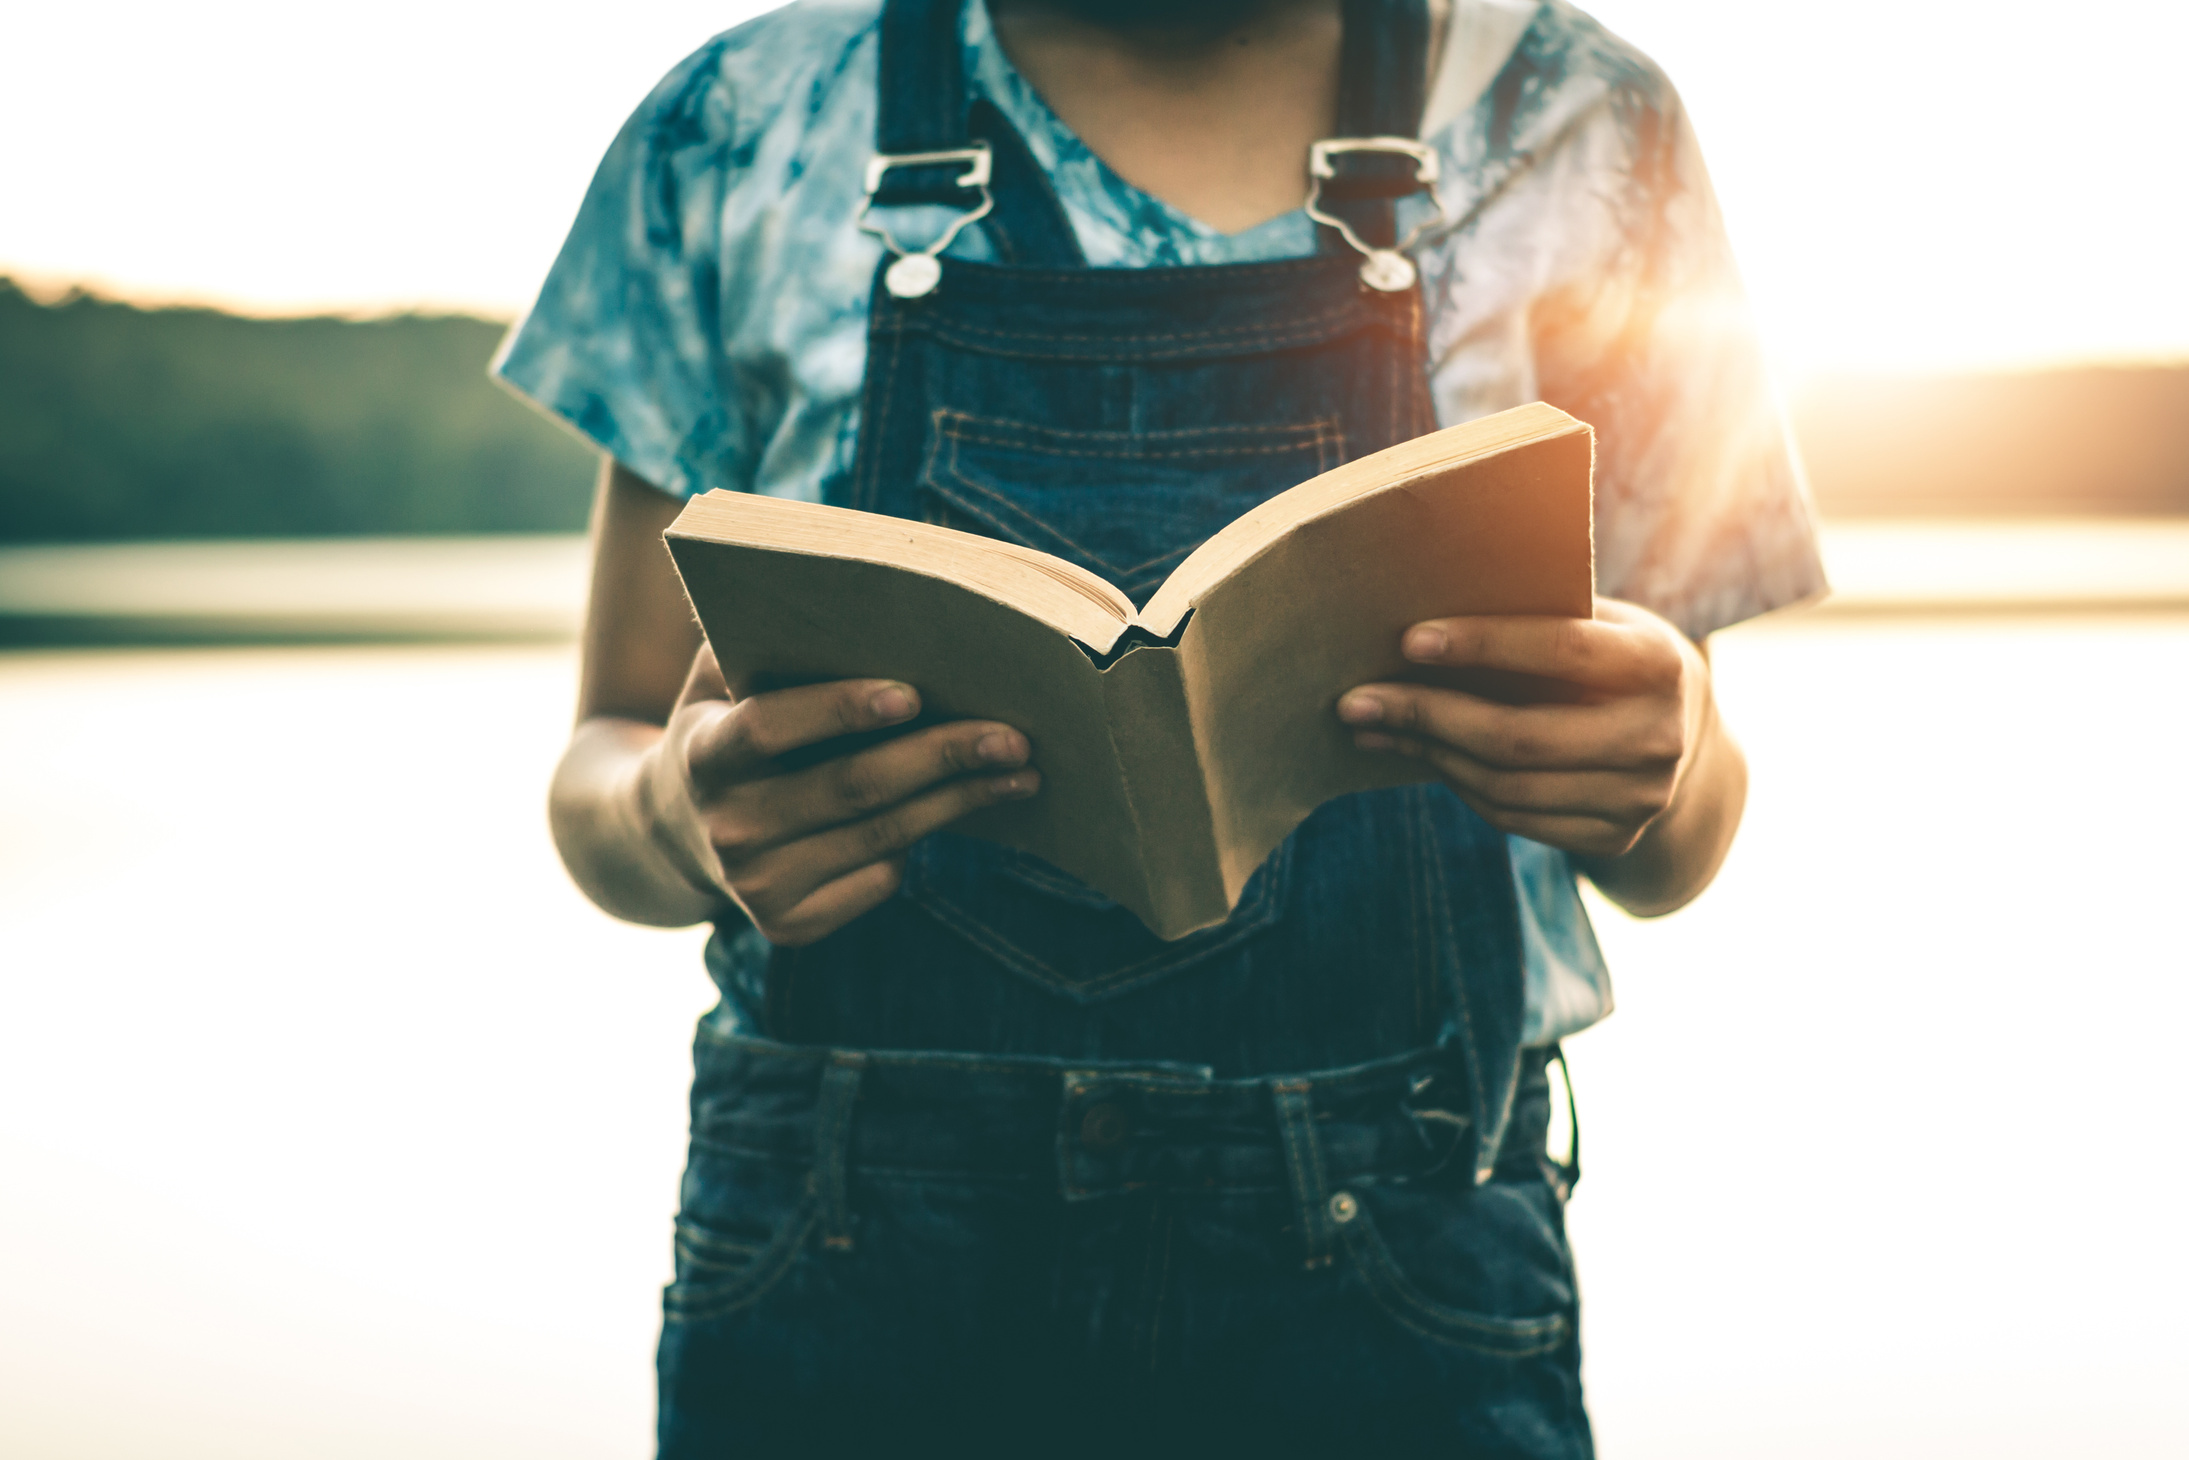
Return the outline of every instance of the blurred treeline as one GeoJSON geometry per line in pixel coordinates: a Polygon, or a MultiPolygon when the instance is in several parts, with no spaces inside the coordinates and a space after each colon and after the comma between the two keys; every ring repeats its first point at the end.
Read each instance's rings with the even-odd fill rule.
{"type": "Polygon", "coordinates": [[[144,309],[79,294],[45,305],[0,278],[0,542],[162,538],[572,531],[585,525],[595,456],[572,436],[487,381],[484,371],[505,326],[467,317],[248,319],[206,309],[144,309]]]}
{"type": "MultiPolygon", "coordinates": [[[[250,319],[202,309],[146,309],[81,295],[42,305],[0,277],[0,542],[157,538],[568,531],[583,527],[595,457],[580,441],[490,383],[483,373],[504,326],[470,317],[250,319]]],[[[2085,368],[2009,375],[1824,381],[1799,394],[1792,409],[1820,509],[1827,516],[2189,513],[2189,368],[2085,368]]]]}

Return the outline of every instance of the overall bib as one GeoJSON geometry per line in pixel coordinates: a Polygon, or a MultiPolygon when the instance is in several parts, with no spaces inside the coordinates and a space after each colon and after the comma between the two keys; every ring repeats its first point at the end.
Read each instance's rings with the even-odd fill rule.
{"type": "MultiPolygon", "coordinates": [[[[749,929],[719,932],[708,953],[725,1000],[697,1037],[692,1139],[659,1362],[663,1455],[799,1452],[833,1441],[930,1435],[1015,1453],[1250,1444],[1529,1457],[1590,1454],[1578,1380],[1577,1308],[1561,1210],[1574,1172],[1544,1158],[1547,1055],[1519,1049],[1523,991],[1517,906],[1504,839],[1440,785],[1346,796],[1319,809],[1263,864],[1228,922],[1167,944],[1106,898],[1035,858],[945,832],[912,850],[901,894],[812,947],[774,950],[749,929]]],[[[1187,553],[1235,516],[1315,474],[1432,429],[1418,284],[1385,272],[1371,288],[1357,247],[1395,244],[1394,198],[1416,189],[1416,160],[1389,150],[1340,153],[1324,182],[1322,252],[1295,261],[1199,268],[1089,269],[1045,175],[1000,112],[966,96],[958,0],[886,0],[872,222],[890,238],[922,217],[983,230],[994,262],[885,256],[875,278],[857,461],[832,501],[1016,541],[1082,564],[1143,603],[1187,553]]],[[[1339,135],[1411,139],[1423,105],[1427,20],[1422,0],[1346,0],[1339,135]]]]}

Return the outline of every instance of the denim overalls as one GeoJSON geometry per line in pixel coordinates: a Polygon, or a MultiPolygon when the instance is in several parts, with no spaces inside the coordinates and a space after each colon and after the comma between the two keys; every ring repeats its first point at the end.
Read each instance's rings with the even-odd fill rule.
{"type": "MultiPolygon", "coordinates": [[[[1522,991],[1517,907],[1504,840],[1440,785],[1347,796],[1320,809],[1259,869],[1228,922],[1167,944],[1094,891],[1032,857],[945,832],[912,850],[901,894],[814,946],[773,950],[748,929],[718,933],[709,960],[726,998],[698,1032],[691,1146],[660,1356],[662,1454],[825,1453],[830,1442],[942,1440],[1000,1453],[1263,1446],[1534,1457],[1589,1455],[1562,1205],[1575,1171],[1544,1158],[1548,1055],[1519,1049],[1522,991]]],[[[1018,541],[1082,564],[1143,602],[1189,551],[1237,514],[1319,472],[1432,429],[1419,292],[1408,269],[1370,288],[1359,249],[1396,243],[1393,199],[1416,188],[1416,159],[1389,152],[1338,153],[1321,198],[1353,236],[1325,227],[1321,254],[1263,265],[1090,270],[1041,169],[994,107],[966,102],[957,0],[887,0],[870,222],[892,242],[875,279],[857,461],[836,502],[1018,541]],[[995,262],[940,261],[903,219],[981,227],[995,262]]],[[[1346,0],[1339,135],[1412,138],[1423,106],[1423,0],[1346,0]]]]}

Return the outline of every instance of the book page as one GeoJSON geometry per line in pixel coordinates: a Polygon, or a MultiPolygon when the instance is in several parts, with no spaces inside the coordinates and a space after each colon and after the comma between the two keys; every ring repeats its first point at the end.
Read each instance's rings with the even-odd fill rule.
{"type": "Polygon", "coordinates": [[[1024,546],[937,525],[819,504],[716,489],[688,502],[670,532],[682,538],[777,549],[784,552],[881,564],[953,583],[1013,607],[1082,640],[1098,653],[1108,653],[1134,614],[1130,599],[1119,589],[1077,565],[1024,546]]]}
{"type": "Polygon", "coordinates": [[[1434,778],[1419,762],[1356,749],[1334,710],[1340,695],[1367,681],[1426,677],[1398,651],[1403,630],[1422,619],[1470,614],[1539,614],[1587,618],[1593,612],[1590,476],[1593,446],[1588,427],[1552,411],[1525,440],[1413,476],[1390,489],[1366,491],[1256,547],[1227,576],[1201,589],[1179,646],[1230,897],[1235,898],[1256,867],[1311,810],[1337,794],[1434,778]]]}
{"type": "Polygon", "coordinates": [[[867,676],[902,680],[920,691],[923,722],[976,718],[1005,722],[1027,733],[1044,785],[1035,797],[986,809],[952,828],[1022,847],[1125,902],[1143,885],[1135,819],[1108,726],[1102,676],[1071,634],[976,589],[890,564],[712,540],[686,534],[681,516],[668,540],[684,585],[734,693],[748,693],[753,687],[867,676]]]}
{"type": "Polygon", "coordinates": [[[1390,489],[1422,475],[1442,472],[1461,463],[1500,453],[1522,443],[1587,427],[1557,408],[1539,401],[1422,436],[1325,472],[1247,511],[1206,541],[1178,565],[1136,620],[1158,638],[1168,638],[1203,596],[1303,522],[1342,508],[1366,494],[1390,489]]]}

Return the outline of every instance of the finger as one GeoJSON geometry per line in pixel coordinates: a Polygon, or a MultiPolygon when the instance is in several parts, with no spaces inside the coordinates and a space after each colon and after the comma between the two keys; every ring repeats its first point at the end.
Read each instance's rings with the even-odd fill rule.
{"type": "Polygon", "coordinates": [[[768,940],[782,946],[803,946],[818,940],[893,896],[902,882],[904,859],[899,857],[862,867],[817,888],[780,917],[765,924],[754,923],[768,940]]]}
{"type": "Polygon", "coordinates": [[[1029,761],[1031,745],[1019,730],[995,722],[971,721],[935,726],[802,770],[753,782],[732,799],[738,804],[716,813],[711,828],[718,850],[728,858],[751,854],[877,813],[941,782],[965,774],[1013,770],[1029,761]]]}
{"type": "Polygon", "coordinates": [[[1039,791],[1040,772],[1024,768],[1010,773],[954,781],[904,801],[876,815],[785,844],[761,854],[734,874],[734,892],[760,921],[796,906],[820,887],[860,867],[899,855],[925,836],[974,811],[990,806],[1029,797],[1039,791]]]}
{"type": "Polygon", "coordinates": [[[1600,600],[1607,615],[1596,619],[1476,616],[1432,620],[1412,626],[1402,638],[1401,650],[1411,662],[1453,668],[1485,668],[1542,676],[1612,691],[1654,688],[1676,683],[1683,663],[1676,629],[1641,610],[1600,600]]]}
{"type": "Polygon", "coordinates": [[[1642,825],[1663,811],[1671,801],[1677,780],[1671,768],[1643,771],[1548,771],[1503,769],[1486,765],[1459,751],[1409,737],[1380,736],[1381,744],[1364,748],[1386,749],[1428,763],[1450,784],[1476,804],[1516,814],[1588,817],[1616,825],[1642,825]]]}
{"type": "Polygon", "coordinates": [[[703,640],[671,713],[694,703],[713,701],[728,702],[732,698],[710,643],[703,640]]]}
{"type": "Polygon", "coordinates": [[[1499,769],[1635,770],[1677,763],[1685,749],[1684,722],[1654,698],[1628,697],[1584,705],[1508,705],[1453,690],[1406,684],[1375,684],[1350,691],[1337,706],[1340,719],[1354,728],[1439,742],[1499,769]]]}
{"type": "Polygon", "coordinates": [[[858,679],[795,687],[749,696],[693,737],[689,753],[694,780],[705,792],[764,771],[774,758],[797,748],[849,734],[878,729],[910,720],[919,712],[919,696],[910,686],[890,680],[858,679]]]}

